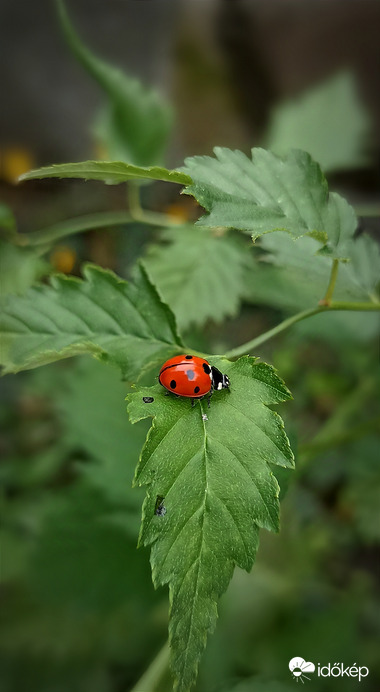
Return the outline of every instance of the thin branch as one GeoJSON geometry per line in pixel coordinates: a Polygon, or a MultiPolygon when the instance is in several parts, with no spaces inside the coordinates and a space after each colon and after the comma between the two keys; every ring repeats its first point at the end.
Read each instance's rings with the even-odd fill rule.
{"type": "Polygon", "coordinates": [[[314,315],[320,313],[330,311],[350,310],[355,311],[380,311],[380,304],[373,303],[349,302],[332,302],[328,305],[323,305],[307,310],[300,312],[293,316],[284,320],[278,325],[248,342],[228,351],[225,355],[228,358],[234,358],[246,354],[296,323],[314,315]]]}
{"type": "Polygon", "coordinates": [[[79,217],[63,221],[38,231],[29,233],[18,234],[14,239],[17,245],[26,246],[24,247],[50,244],[62,238],[85,231],[130,223],[134,220],[130,213],[122,211],[117,211],[113,212],[100,212],[79,217]]]}
{"type": "Polygon", "coordinates": [[[158,212],[153,212],[142,208],[140,197],[140,184],[130,180],[127,185],[128,193],[129,210],[133,220],[141,223],[145,223],[149,225],[161,226],[164,227],[181,225],[181,222],[168,215],[158,212]]]}
{"type": "Polygon", "coordinates": [[[333,261],[329,282],[326,293],[324,297],[319,304],[323,306],[329,306],[331,302],[336,282],[339,266],[339,260],[335,259],[333,261]]]}
{"type": "Polygon", "coordinates": [[[130,692],[156,692],[158,686],[164,675],[167,673],[169,665],[169,645],[167,641],[133,688],[132,688],[130,692]]]}

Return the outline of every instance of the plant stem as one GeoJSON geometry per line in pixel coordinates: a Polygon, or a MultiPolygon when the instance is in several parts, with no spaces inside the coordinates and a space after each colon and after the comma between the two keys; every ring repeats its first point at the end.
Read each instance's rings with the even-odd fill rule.
{"type": "Polygon", "coordinates": [[[334,290],[338,272],[339,266],[339,260],[335,259],[333,261],[329,282],[327,290],[324,298],[320,301],[320,305],[324,305],[326,306],[330,305],[334,290]]]}
{"type": "Polygon", "coordinates": [[[160,681],[168,669],[169,661],[169,645],[167,641],[144,673],[130,692],[155,692],[160,681]]]}
{"type": "Polygon", "coordinates": [[[346,302],[340,301],[332,302],[328,305],[319,305],[318,307],[300,312],[293,316],[286,319],[276,326],[248,342],[228,351],[225,355],[228,359],[240,356],[252,350],[263,343],[264,343],[294,324],[302,320],[319,313],[335,310],[372,311],[380,311],[380,304],[372,303],[346,302]]]}
{"type": "Polygon", "coordinates": [[[28,233],[18,234],[15,239],[16,244],[22,246],[37,246],[52,243],[61,238],[92,229],[101,228],[129,223],[133,220],[130,213],[122,211],[116,211],[114,212],[100,212],[79,217],[61,222],[36,232],[28,233]]]}
{"type": "Polygon", "coordinates": [[[153,212],[142,208],[140,197],[140,186],[137,182],[130,181],[128,184],[128,200],[130,213],[133,220],[151,225],[162,226],[166,227],[169,226],[176,226],[181,225],[179,221],[168,215],[158,212],[153,212]]]}

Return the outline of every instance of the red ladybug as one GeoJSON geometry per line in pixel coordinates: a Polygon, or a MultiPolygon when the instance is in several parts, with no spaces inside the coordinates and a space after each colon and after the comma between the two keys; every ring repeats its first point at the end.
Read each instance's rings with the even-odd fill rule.
{"type": "Polygon", "coordinates": [[[212,366],[204,359],[200,357],[191,355],[181,355],[171,358],[162,365],[159,375],[159,383],[169,391],[176,395],[191,398],[193,407],[196,399],[200,399],[209,393],[208,404],[210,407],[210,398],[214,391],[229,387],[230,383],[227,375],[223,375],[216,367],[212,366]]]}

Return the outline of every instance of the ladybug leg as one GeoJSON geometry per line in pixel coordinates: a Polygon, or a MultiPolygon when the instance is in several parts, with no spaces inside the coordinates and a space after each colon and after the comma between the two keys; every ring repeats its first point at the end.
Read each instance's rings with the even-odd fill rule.
{"type": "Polygon", "coordinates": [[[208,396],[208,408],[210,408],[210,404],[211,398],[214,392],[214,388],[212,384],[209,395],[208,396]]]}
{"type": "Polygon", "coordinates": [[[191,400],[191,407],[193,408],[195,405],[195,400],[193,397],[191,400]]]}

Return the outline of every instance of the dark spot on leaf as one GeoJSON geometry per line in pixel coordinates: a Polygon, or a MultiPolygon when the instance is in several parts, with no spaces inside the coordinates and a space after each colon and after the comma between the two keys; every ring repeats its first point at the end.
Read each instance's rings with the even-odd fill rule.
{"type": "Polygon", "coordinates": [[[193,370],[190,370],[186,371],[186,374],[189,380],[193,380],[195,376],[195,374],[193,370]]]}
{"type": "Polygon", "coordinates": [[[171,389],[175,389],[177,385],[176,381],[174,380],[173,379],[170,383],[170,385],[171,389]]]}
{"type": "Polygon", "coordinates": [[[163,502],[165,498],[162,496],[158,495],[156,499],[155,508],[155,515],[160,516],[164,516],[167,512],[166,508],[163,503],[163,502]]]}
{"type": "Polygon", "coordinates": [[[143,397],[143,402],[146,403],[152,403],[154,400],[154,398],[152,397],[143,397]]]}
{"type": "Polygon", "coordinates": [[[198,386],[197,385],[194,389],[194,393],[198,393],[200,391],[200,387],[198,386]]]}
{"type": "Polygon", "coordinates": [[[202,366],[204,370],[204,371],[206,374],[210,374],[211,370],[210,366],[207,363],[203,363],[202,366]]]}
{"type": "Polygon", "coordinates": [[[185,359],[191,360],[193,357],[192,355],[187,355],[186,354],[185,359]]]}

